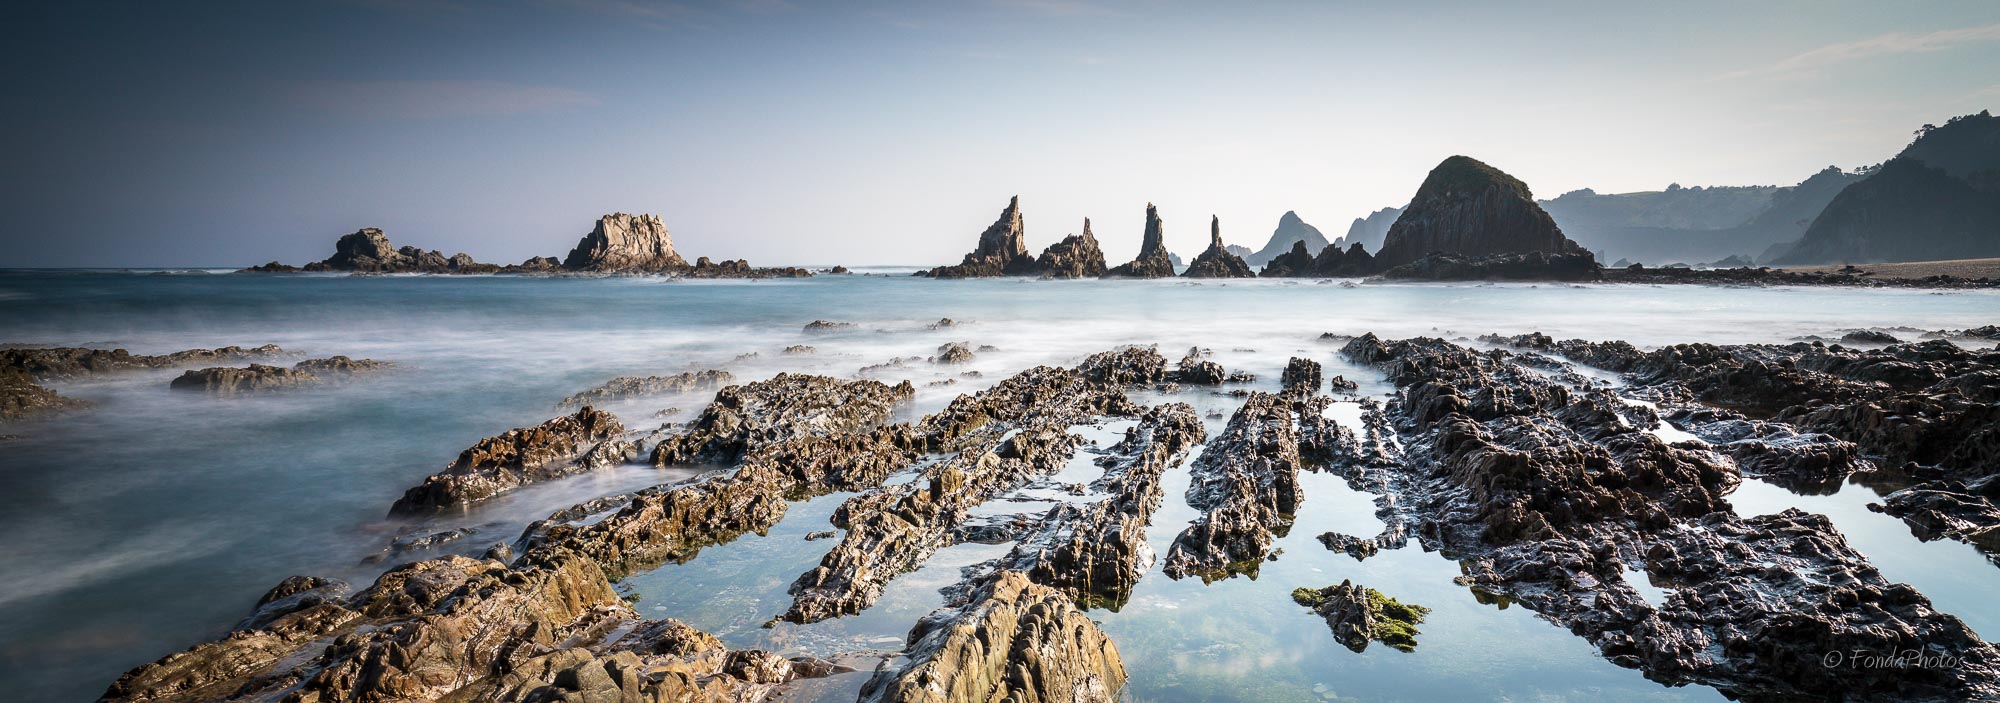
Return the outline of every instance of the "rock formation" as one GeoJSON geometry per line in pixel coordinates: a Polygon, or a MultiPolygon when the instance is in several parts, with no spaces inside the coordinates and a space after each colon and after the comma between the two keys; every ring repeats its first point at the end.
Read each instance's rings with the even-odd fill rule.
{"type": "Polygon", "coordinates": [[[232,346],[213,349],[193,349],[161,355],[135,355],[124,349],[98,349],[73,347],[0,349],[0,423],[15,422],[89,407],[88,402],[62,396],[40,384],[45,381],[74,379],[102,374],[175,367],[201,363],[273,359],[285,353],[273,344],[253,349],[232,346]]]}
{"type": "Polygon", "coordinates": [[[1112,269],[1106,273],[1106,277],[1123,278],[1165,278],[1175,276],[1174,264],[1164,244],[1163,235],[1163,224],[1154,205],[1148,202],[1145,230],[1139,254],[1135,260],[1112,269]]]}
{"type": "Polygon", "coordinates": [[[1303,497],[1298,478],[1301,465],[1298,428],[1293,424],[1293,404],[1273,395],[1253,392],[1233,415],[1223,433],[1210,443],[1195,461],[1186,500],[1203,514],[1177,537],[1167,557],[1163,571],[1175,580],[1196,574],[1206,581],[1241,573],[1255,575],[1258,566],[1269,553],[1274,534],[1286,530],[1303,497]]]}
{"type": "Polygon", "coordinates": [[[1018,196],[1014,196],[995,222],[982,232],[976,249],[964,256],[961,264],[934,268],[923,274],[935,278],[962,278],[1033,275],[1036,260],[1028,254],[1025,242],[1023,218],[1019,207],[1018,196]]]}
{"type": "Polygon", "coordinates": [[[428,477],[423,483],[408,490],[392,507],[391,515],[417,516],[478,502],[529,484],[623,463],[639,454],[636,446],[618,439],[626,430],[614,415],[586,406],[571,415],[560,416],[535,427],[519,428],[482,440],[464,451],[446,470],[428,477]]]}
{"type": "Polygon", "coordinates": [[[1299,588],[1293,591],[1294,601],[1313,610],[1324,618],[1338,641],[1356,653],[1363,652],[1370,641],[1377,641],[1405,652],[1414,650],[1416,643],[1415,636],[1421,633],[1415,628],[1430,612],[1426,607],[1402,603],[1375,590],[1343,580],[1340,584],[1317,589],[1299,588]]]}
{"type": "Polygon", "coordinates": [[[859,700],[868,703],[970,703],[990,701],[1017,701],[1021,703],[1113,703],[1127,678],[1123,662],[1110,638],[1063,595],[1010,570],[985,585],[965,605],[924,620],[911,634],[910,660],[900,666],[882,669],[865,687],[859,700]]]}
{"type": "Polygon", "coordinates": [[[1377,272],[1378,267],[1374,257],[1365,248],[1363,243],[1352,243],[1343,253],[1338,244],[1332,245],[1323,250],[1314,258],[1313,267],[1315,275],[1322,277],[1359,277],[1371,275],[1377,272]]]}
{"type": "Polygon", "coordinates": [[[1552,254],[1537,251],[1533,252],[1468,256],[1450,253],[1435,253],[1380,272],[1383,278],[1437,281],[1515,280],[1570,281],[1599,280],[1603,275],[1593,256],[1587,252],[1552,254]]]}
{"type": "Polygon", "coordinates": [[[598,219],[592,231],[583,237],[564,259],[563,268],[572,271],[607,273],[677,273],[689,267],[687,263],[676,251],[670,234],[659,215],[614,213],[598,219]]]}
{"type": "MultiPolygon", "coordinates": [[[[365,228],[337,239],[334,255],[322,261],[309,264],[300,270],[315,272],[339,271],[369,273],[490,273],[500,270],[498,266],[477,263],[469,256],[462,253],[447,257],[435,250],[427,251],[408,246],[397,248],[392,245],[381,229],[365,228]]],[[[264,271],[284,271],[292,268],[273,262],[251,270],[264,271]]]]}
{"type": "Polygon", "coordinates": [[[1090,220],[1085,218],[1081,235],[1071,235],[1045,249],[1033,266],[1033,271],[1045,278],[1062,279],[1095,278],[1104,276],[1107,270],[1105,259],[1097,241],[1092,234],[1090,220]]]}
{"type": "Polygon", "coordinates": [[[170,383],[170,388],[177,391],[196,391],[224,397],[312,387],[348,379],[356,375],[380,371],[389,367],[389,363],[366,359],[355,360],[345,356],[302,361],[289,368],[252,363],[248,368],[214,367],[187,371],[170,383]]]}
{"type": "MultiPolygon", "coordinates": [[[[1315,259],[1308,250],[1305,241],[1293,242],[1291,249],[1285,254],[1270,258],[1259,276],[1267,278],[1290,278],[1313,277],[1318,275],[1315,264],[1315,259]]],[[[1327,249],[1332,249],[1332,245],[1328,245],[1327,249]]]]}
{"type": "Polygon", "coordinates": [[[1403,208],[1397,207],[1387,207],[1373,212],[1364,218],[1354,218],[1346,234],[1332,243],[1346,249],[1358,244],[1368,248],[1379,250],[1385,239],[1388,230],[1401,215],[1403,208]]]}
{"type": "Polygon", "coordinates": [[[1588,254],[1564,236],[1551,218],[1539,207],[1526,184],[1486,164],[1464,156],[1452,156],[1431,171],[1410,204],[1392,226],[1380,251],[1375,256],[1377,265],[1384,269],[1407,264],[1436,252],[1472,257],[1511,253],[1588,254]]]}
{"type": "Polygon", "coordinates": [[[670,376],[618,377],[598,386],[569,396],[558,404],[558,408],[578,408],[588,405],[649,396],[674,394],[717,389],[732,383],[735,379],[729,372],[717,370],[706,370],[698,372],[684,372],[670,376]]]}
{"type": "Polygon", "coordinates": [[[1219,217],[1212,217],[1210,246],[1190,264],[1183,276],[1190,278],[1250,278],[1256,275],[1241,258],[1225,249],[1220,233],[1219,217]]]}
{"type": "Polygon", "coordinates": [[[1270,262],[1293,248],[1293,243],[1303,243],[1309,252],[1322,250],[1330,244],[1318,229],[1306,223],[1293,211],[1287,211],[1281,218],[1271,237],[1263,248],[1252,253],[1245,253],[1241,256],[1249,266],[1256,267],[1265,266],[1270,262]]]}

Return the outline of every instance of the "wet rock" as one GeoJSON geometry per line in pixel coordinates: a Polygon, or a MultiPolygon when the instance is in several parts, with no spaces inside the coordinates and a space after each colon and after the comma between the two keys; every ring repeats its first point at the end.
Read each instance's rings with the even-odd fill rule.
{"type": "Polygon", "coordinates": [[[335,579],[302,575],[287,578],[260,598],[252,614],[236,626],[236,630],[256,630],[266,628],[280,618],[308,609],[330,604],[337,605],[345,601],[352,590],[348,583],[335,579]]]}
{"type": "Polygon", "coordinates": [[[1107,703],[1115,701],[1126,680],[1125,668],[1113,642],[1060,592],[1036,584],[1017,572],[1003,572],[979,589],[966,604],[928,616],[911,633],[907,662],[877,672],[865,686],[859,700],[871,702],[922,703],[969,703],[1004,700],[1025,703],[1107,703]]]}
{"type": "Polygon", "coordinates": [[[1063,503],[1050,510],[1029,534],[1012,536],[1018,545],[999,561],[1005,568],[1025,573],[1033,582],[1055,588],[1086,607],[1120,608],[1139,579],[1150,569],[1155,555],[1146,540],[1146,528],[1163,498],[1162,474],[1182,461],[1193,446],[1206,438],[1205,430],[1190,405],[1177,403],[1149,408],[1116,446],[1098,461],[1107,473],[1091,485],[1109,494],[1108,498],[1089,504],[1063,503]]]}
{"type": "Polygon", "coordinates": [[[1231,418],[1223,433],[1208,444],[1192,467],[1192,482],[1186,494],[1188,505],[1204,513],[1177,537],[1166,559],[1164,572],[1174,580],[1200,574],[1205,581],[1238,573],[1255,573],[1258,564],[1268,555],[1274,536],[1285,533],[1302,498],[1298,477],[1301,462],[1292,405],[1273,395],[1253,392],[1231,418]]]}
{"type": "Polygon", "coordinates": [[[1565,237],[1554,221],[1534,200],[1528,187],[1517,179],[1470,157],[1452,156],[1432,170],[1407,207],[1391,227],[1374,262],[1381,269],[1394,269],[1438,252],[1472,259],[1497,255],[1537,253],[1553,258],[1579,254],[1595,268],[1594,259],[1581,247],[1565,237]]]}
{"type": "Polygon", "coordinates": [[[1294,357],[1289,360],[1281,378],[1281,386],[1285,394],[1299,396],[1309,396],[1317,393],[1322,383],[1322,368],[1319,363],[1311,360],[1294,357]]]}
{"type": "Polygon", "coordinates": [[[809,334],[827,333],[856,328],[856,324],[823,320],[816,320],[804,326],[804,331],[809,334]]]}
{"type": "Polygon", "coordinates": [[[1300,588],[1294,590],[1292,599],[1300,605],[1311,608],[1325,619],[1339,642],[1356,653],[1364,652],[1370,641],[1376,641],[1405,652],[1413,651],[1416,645],[1415,636],[1420,633],[1416,628],[1430,612],[1426,607],[1402,603],[1377,591],[1344,580],[1339,584],[1318,589],[1300,588]]]}
{"type": "Polygon", "coordinates": [[[697,372],[684,372],[670,376],[618,377],[600,385],[572,395],[559,402],[556,407],[566,409],[652,396],[687,393],[717,389],[734,382],[733,374],[715,369],[697,372]]]}
{"type": "Polygon", "coordinates": [[[1968,482],[1948,479],[1925,482],[1890,493],[1878,504],[1871,504],[1868,508],[1903,520],[1920,540],[1953,539],[1973,546],[2000,566],[2000,477],[1990,475],[1968,482]]]}
{"type": "Polygon", "coordinates": [[[1884,345],[1898,344],[1902,341],[1889,333],[1874,330],[1851,330],[1841,336],[1840,341],[1853,344],[1884,345]]]}
{"type": "Polygon", "coordinates": [[[1094,354],[1078,365],[1077,371],[1092,382],[1114,387],[1155,384],[1169,380],[1164,357],[1153,347],[1128,346],[1115,350],[1094,354]]]}
{"type": "Polygon", "coordinates": [[[1135,260],[1114,268],[1106,273],[1106,278],[1167,278],[1175,276],[1175,265],[1164,244],[1163,233],[1163,223],[1154,205],[1148,202],[1145,229],[1139,254],[1135,260]]]}
{"type": "Polygon", "coordinates": [[[1173,378],[1174,382],[1199,385],[1218,385],[1228,380],[1228,373],[1220,364],[1207,359],[1207,353],[1195,346],[1178,363],[1177,371],[1173,378]]]}
{"type": "MultiPolygon", "coordinates": [[[[1141,411],[1117,389],[1092,381],[1091,376],[1063,368],[1035,367],[1004,380],[988,390],[955,398],[946,408],[921,420],[916,428],[927,449],[955,452],[950,458],[930,465],[912,482],[878,488],[849,499],[833,514],[833,523],[847,532],[813,569],[800,576],[790,589],[794,602],[780,618],[791,622],[808,623],[859,612],[875,602],[891,578],[914,569],[950,541],[954,528],[964,522],[972,508],[1008,490],[1057,472],[1086,441],[1067,430],[1102,415],[1133,416],[1141,411]]],[[[1123,375],[1123,370],[1109,370],[1107,375],[1123,375]]]]}
{"type": "Polygon", "coordinates": [[[961,264],[934,268],[923,274],[933,278],[964,278],[1033,275],[1036,260],[1027,253],[1023,220],[1019,206],[1018,196],[1014,196],[995,222],[982,232],[975,250],[965,255],[961,264]]]}
{"type": "Polygon", "coordinates": [[[787,355],[811,355],[817,353],[817,349],[809,345],[792,345],[784,348],[781,352],[787,355]]]}
{"type": "Polygon", "coordinates": [[[907,381],[894,387],[873,381],[846,382],[823,376],[785,373],[763,381],[724,388],[682,434],[661,441],[650,458],[655,466],[737,462],[750,453],[799,437],[814,436],[824,437],[862,432],[885,423],[899,404],[908,400],[915,391],[907,381]]]}
{"type": "Polygon", "coordinates": [[[1383,370],[1400,390],[1389,408],[1405,451],[1398,467],[1372,471],[1386,511],[1408,520],[1426,548],[1440,550],[1461,564],[1465,584],[1525,606],[1592,642],[1607,659],[1669,685],[1704,683],[1734,698],[1779,700],[1836,697],[1943,699],[1992,696],[2000,682],[2000,656],[1954,617],[1935,612],[1913,588],[1888,582],[1821,517],[1793,511],[1749,518],[1735,516],[1723,497],[1739,480],[1731,458],[1703,448],[1669,444],[1627,422],[1617,399],[1602,387],[1571,388],[1531,370],[1506,351],[1477,352],[1431,338],[1386,343],[1367,335],[1350,342],[1342,353],[1383,370]],[[1828,651],[1898,651],[1912,648],[1952,654],[1960,666],[1916,672],[1821,665],[1828,651]],[[1671,592],[1661,603],[1648,603],[1624,579],[1634,565],[1671,592]]]}
{"type": "Polygon", "coordinates": [[[830,539],[838,536],[839,532],[831,530],[808,532],[805,536],[806,541],[812,541],[830,539]]]}
{"type": "Polygon", "coordinates": [[[670,234],[659,215],[615,213],[599,218],[590,233],[581,238],[564,259],[563,267],[570,271],[605,273],[672,273],[688,269],[688,264],[676,251],[670,234]]]}
{"type": "Polygon", "coordinates": [[[1091,230],[1090,221],[1085,218],[1081,235],[1071,235],[1048,247],[1036,260],[1033,268],[1041,277],[1055,279],[1099,278],[1107,273],[1105,258],[1091,230]]]}
{"type": "Polygon", "coordinates": [[[194,349],[160,355],[137,355],[123,349],[59,348],[24,348],[0,349],[0,367],[24,372],[36,380],[61,380],[85,377],[99,374],[206,364],[269,360],[283,356],[285,352],[274,344],[249,349],[233,346],[210,349],[194,349]]]}
{"type": "Polygon", "coordinates": [[[1189,278],[1252,278],[1256,275],[1242,258],[1226,250],[1220,235],[1219,217],[1212,217],[1210,246],[1191,263],[1182,275],[1189,278]]]}
{"type": "Polygon", "coordinates": [[[968,343],[956,342],[941,345],[936,356],[930,358],[930,362],[934,364],[962,364],[974,361],[975,355],[968,343]]]}
{"type": "Polygon", "coordinates": [[[937,321],[926,326],[926,329],[935,330],[946,329],[956,327],[960,325],[960,323],[950,318],[941,318],[937,321]]]}
{"type": "Polygon", "coordinates": [[[81,400],[62,396],[36,383],[33,377],[23,371],[12,368],[0,368],[0,424],[15,422],[85,408],[90,404],[81,400]]]}
{"type": "Polygon", "coordinates": [[[556,417],[536,427],[519,428],[482,440],[464,451],[445,471],[432,475],[421,484],[410,489],[392,506],[391,514],[407,516],[428,514],[447,508],[465,506],[505,493],[527,484],[585,472],[608,462],[591,460],[608,452],[622,455],[629,446],[615,439],[626,431],[614,415],[586,406],[573,414],[556,417]]]}
{"type": "Polygon", "coordinates": [[[181,391],[197,391],[219,396],[230,396],[307,388],[350,379],[354,376],[387,369],[391,364],[368,359],[355,360],[345,356],[302,361],[290,368],[253,364],[245,368],[217,367],[186,371],[170,383],[170,389],[181,391]]]}

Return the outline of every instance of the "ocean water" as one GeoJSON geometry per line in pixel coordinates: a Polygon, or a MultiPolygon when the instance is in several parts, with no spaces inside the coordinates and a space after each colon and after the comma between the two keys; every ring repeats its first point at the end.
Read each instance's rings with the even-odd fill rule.
{"type": "MultiPolygon", "coordinates": [[[[2000,322],[1996,292],[1531,284],[1397,284],[1296,281],[932,281],[907,277],[908,269],[862,269],[878,275],[775,281],[703,281],[45,271],[0,272],[0,344],[123,347],[139,353],[274,342],[304,358],[341,354],[392,361],[396,370],[337,387],[253,398],[215,399],[167,391],[175,371],[143,372],[52,384],[59,393],[95,402],[91,411],[1,429],[0,492],[0,686],[14,700],[91,701],[123,670],[226,632],[267,588],[290,574],[326,574],[363,585],[396,560],[383,549],[401,530],[472,527],[465,550],[514,539],[527,522],[576,501],[690,477],[694,472],[628,467],[539,486],[420,527],[385,518],[393,499],[480,438],[554,417],[559,399],[614,377],[721,368],[745,382],[792,370],[852,377],[891,359],[928,356],[951,340],[996,347],[959,368],[916,362],[867,374],[920,387],[913,415],[1035,364],[1065,364],[1122,344],[1158,344],[1171,361],[1190,345],[1212,349],[1222,365],[1259,374],[1255,388],[1272,389],[1288,356],[1311,357],[1378,397],[1391,390],[1376,373],[1344,363],[1320,333],[1473,337],[1531,332],[1653,345],[1686,341],[1777,342],[1857,328],[1955,329],[2000,322]],[[857,324],[834,334],[806,334],[802,326],[819,318],[857,324]],[[810,356],[781,353],[795,343],[817,347],[810,356]]],[[[1720,700],[1710,688],[1667,688],[1601,660],[1588,644],[1523,609],[1484,604],[1452,581],[1458,565],[1413,546],[1358,562],[1313,541],[1327,529],[1367,536],[1379,529],[1370,498],[1325,475],[1308,474],[1304,508],[1260,574],[1210,584],[1149,574],[1122,609],[1092,611],[1125,653],[1132,701],[1387,700],[1720,700]],[[1288,599],[1292,587],[1334,584],[1345,577],[1433,609],[1411,654],[1376,645],[1357,655],[1336,644],[1322,622],[1288,599]]],[[[681,617],[738,645],[817,653],[892,648],[966,566],[1005,552],[1007,545],[959,545],[895,581],[877,606],[857,616],[806,626],[761,627],[786,605],[785,587],[830,545],[807,540],[845,496],[839,493],[795,504],[780,525],[620,583],[646,615],[681,617]]],[[[1916,542],[1901,523],[1864,510],[1875,493],[1855,484],[1825,496],[1801,496],[1749,481],[1731,500],[1746,514],[1798,507],[1827,514],[1889,578],[1911,583],[1989,638],[2000,637],[2000,571],[1964,544],[1916,542]]],[[[635,429],[688,418],[707,401],[704,393],[605,405],[635,429]]],[[[1148,538],[1160,554],[1195,513],[1180,500],[1188,472],[1175,468],[1148,538]]],[[[1202,389],[1142,400],[1194,402],[1217,433],[1237,401],[1202,389]]],[[[1047,496],[1018,495],[985,510],[1038,512],[1047,496]]],[[[1120,424],[1076,430],[1108,447],[1120,424]]],[[[1071,470],[1087,480],[1095,470],[1084,453],[1071,470]]]]}

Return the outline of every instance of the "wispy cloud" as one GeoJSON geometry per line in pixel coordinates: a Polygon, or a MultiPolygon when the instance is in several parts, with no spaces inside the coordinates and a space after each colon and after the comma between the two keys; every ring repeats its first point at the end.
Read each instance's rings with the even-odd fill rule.
{"type": "Polygon", "coordinates": [[[1798,54],[1763,68],[1730,72],[1726,77],[1810,75],[1828,67],[1885,56],[1943,51],[1969,44],[2000,41],[2000,23],[1981,26],[1944,30],[1922,34],[1895,32],[1861,40],[1831,44],[1798,54]]]}
{"type": "Polygon", "coordinates": [[[386,119],[432,119],[456,117],[500,116],[554,112],[596,105],[598,100],[589,94],[566,88],[495,81],[313,81],[291,85],[289,92],[290,102],[301,108],[341,116],[386,119]]]}

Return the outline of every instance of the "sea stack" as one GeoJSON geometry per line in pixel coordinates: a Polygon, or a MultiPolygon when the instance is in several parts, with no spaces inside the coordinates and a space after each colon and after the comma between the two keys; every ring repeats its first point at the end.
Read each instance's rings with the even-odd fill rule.
{"type": "Polygon", "coordinates": [[[1033,267],[1042,277],[1057,279],[1092,278],[1103,276],[1107,270],[1105,260],[1098,243],[1092,232],[1089,219],[1085,218],[1081,235],[1071,235],[1048,247],[1035,262],[1033,267]]]}
{"type": "Polygon", "coordinates": [[[1539,252],[1550,255],[1588,255],[1587,251],[1564,236],[1552,218],[1534,201],[1530,190],[1523,182],[1486,164],[1466,156],[1451,156],[1431,171],[1411,202],[1388,231],[1383,248],[1374,256],[1376,266],[1385,269],[1407,264],[1434,253],[1453,254],[1470,257],[1539,252]]]}
{"type": "MultiPolygon", "coordinates": [[[[338,238],[336,252],[327,259],[305,265],[302,270],[316,272],[343,271],[368,273],[487,273],[497,271],[499,267],[475,262],[470,256],[462,253],[449,257],[436,250],[422,250],[412,246],[394,247],[380,228],[364,228],[338,238]]],[[[289,269],[274,262],[262,270],[282,271],[289,269]]]]}
{"type": "Polygon", "coordinates": [[[1304,242],[1307,252],[1322,251],[1330,243],[1321,231],[1304,221],[1293,211],[1287,211],[1282,216],[1271,237],[1263,248],[1253,253],[1242,254],[1246,263],[1253,267],[1264,266],[1288,252],[1294,243],[1304,242]]]}
{"type": "Polygon", "coordinates": [[[1148,202],[1145,231],[1138,257],[1133,261],[1115,268],[1107,273],[1107,277],[1142,278],[1164,278],[1174,276],[1174,266],[1163,240],[1163,223],[1154,205],[1148,202]]]}
{"type": "Polygon", "coordinates": [[[688,268],[688,264],[675,250],[670,234],[659,215],[614,213],[600,218],[591,232],[583,237],[564,260],[563,267],[568,270],[601,273],[657,273],[676,272],[688,268]]]}
{"type": "Polygon", "coordinates": [[[964,278],[1034,274],[1035,259],[1028,255],[1025,243],[1024,224],[1016,194],[994,223],[981,234],[976,250],[964,256],[961,264],[934,268],[924,274],[934,278],[964,278]]]}
{"type": "Polygon", "coordinates": [[[1190,278],[1250,278],[1256,275],[1242,258],[1226,250],[1219,230],[1219,217],[1212,217],[1210,246],[1191,263],[1183,276],[1190,278]]]}

